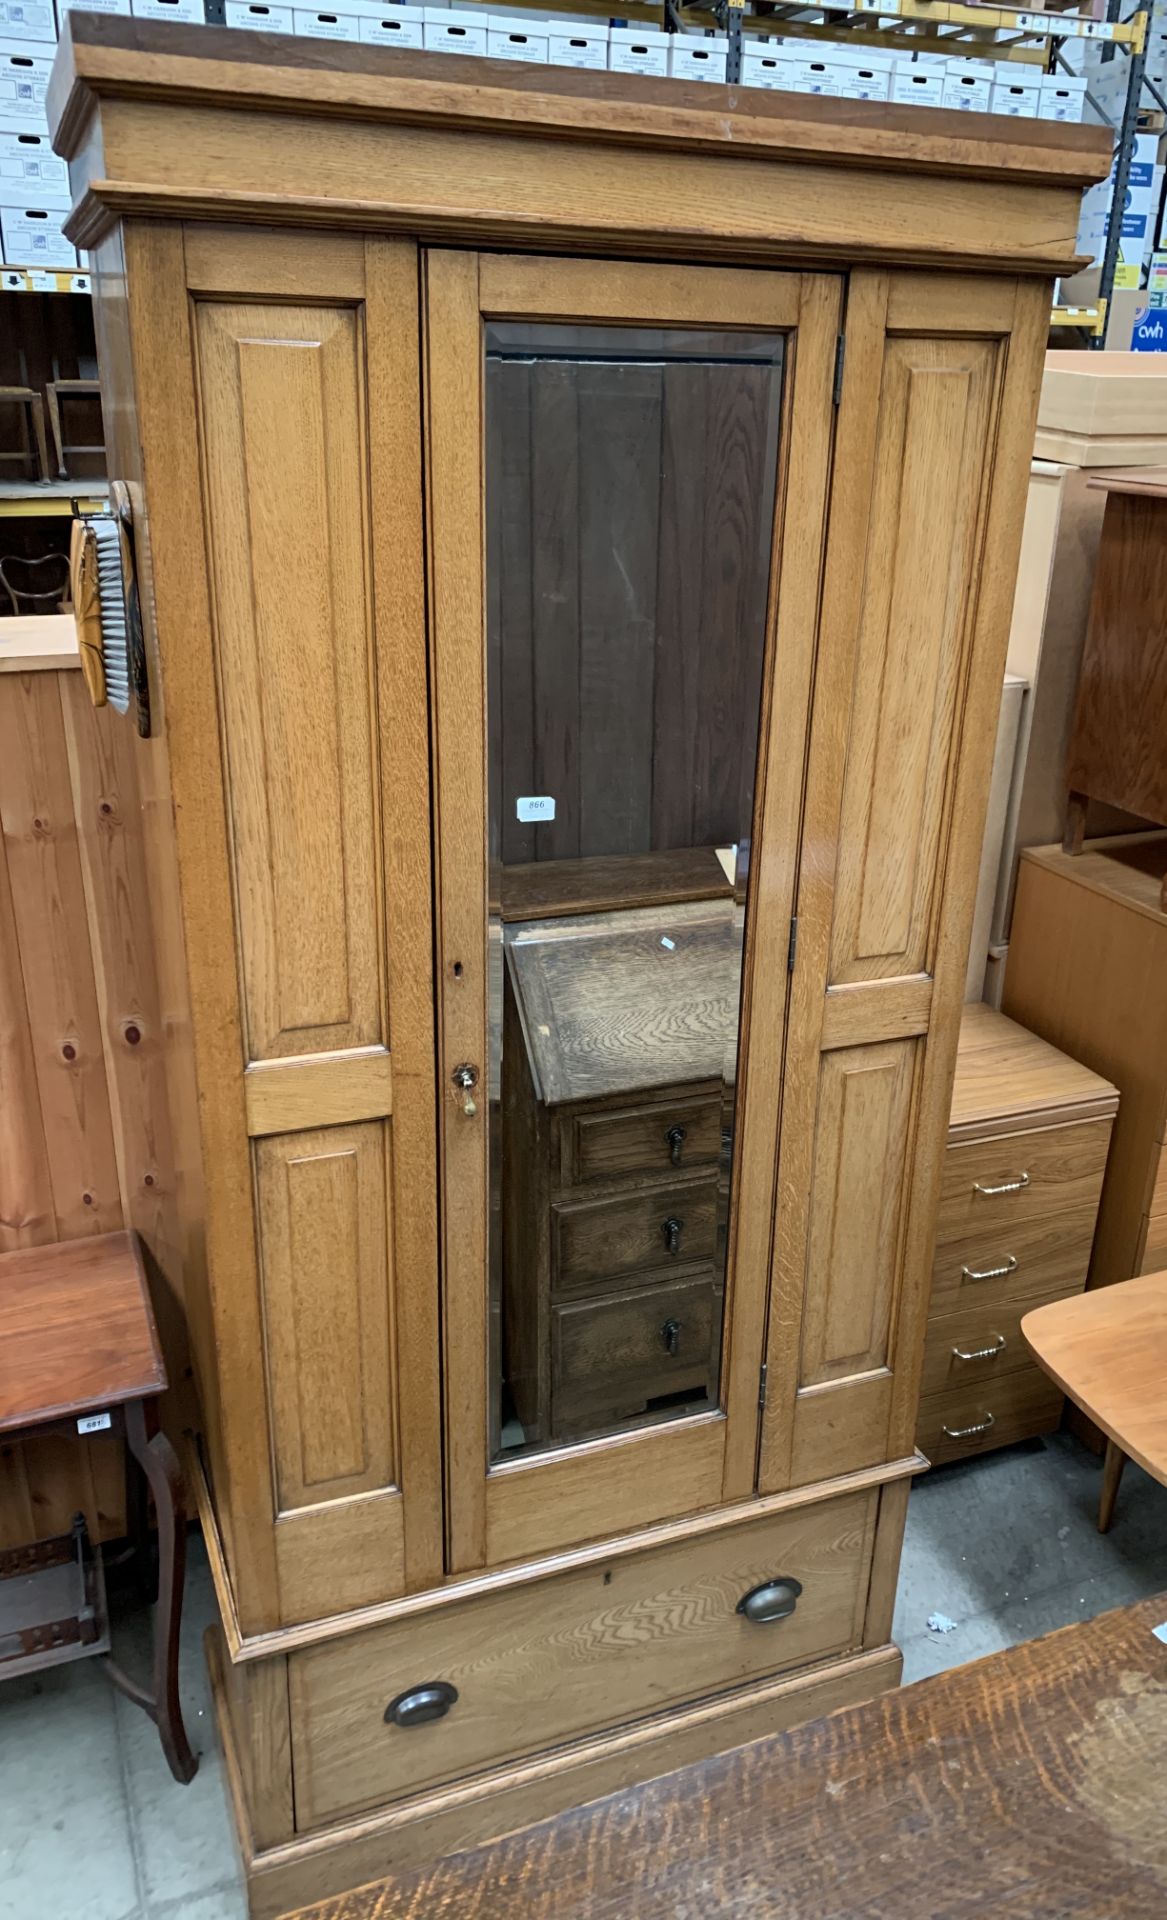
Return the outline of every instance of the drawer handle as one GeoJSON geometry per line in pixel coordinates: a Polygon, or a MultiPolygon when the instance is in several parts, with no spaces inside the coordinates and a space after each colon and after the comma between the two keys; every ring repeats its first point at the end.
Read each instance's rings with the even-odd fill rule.
{"type": "Polygon", "coordinates": [[[682,1330],[682,1323],[675,1318],[668,1318],[661,1328],[661,1337],[666,1350],[670,1357],[675,1357],[679,1350],[680,1335],[682,1330]]]}
{"type": "Polygon", "coordinates": [[[762,1624],[786,1618],[793,1614],[803,1589],[799,1581],[788,1576],[760,1584],[748,1591],[738,1603],[736,1611],[752,1623],[762,1624]]]}
{"type": "Polygon", "coordinates": [[[677,1124],[669,1127],[664,1136],[669,1150],[671,1164],[676,1167],[681,1165],[682,1155],[682,1149],[688,1132],[684,1126],[677,1124]]]}
{"type": "Polygon", "coordinates": [[[942,1422],[942,1431],[947,1437],[957,1440],[982,1434],[989,1431],[994,1426],[994,1417],[991,1413],[987,1413],[982,1422],[961,1428],[953,1428],[942,1422]]]}
{"type": "Polygon", "coordinates": [[[1018,1265],[1016,1256],[1008,1255],[1004,1264],[977,1271],[967,1266],[962,1266],[961,1271],[962,1279],[973,1281],[982,1281],[1006,1276],[1015,1271],[1018,1265]]]}
{"type": "Polygon", "coordinates": [[[951,1349],[953,1356],[962,1361],[974,1361],[992,1359],[1005,1349],[1007,1344],[1006,1336],[994,1335],[994,1344],[968,1351],[955,1346],[951,1349]]]}
{"type": "Polygon", "coordinates": [[[458,1698],[457,1689],[448,1682],[434,1681],[406,1690],[394,1698],[384,1712],[384,1721],[406,1729],[444,1718],[458,1698]]]}
{"type": "Polygon", "coordinates": [[[681,1237],[684,1227],[684,1220],[674,1215],[670,1215],[661,1224],[661,1229],[667,1250],[670,1255],[677,1255],[680,1250],[681,1237]]]}
{"type": "Polygon", "coordinates": [[[996,1185],[986,1185],[979,1182],[973,1182],[973,1191],[984,1196],[992,1196],[1020,1191],[1030,1185],[1030,1176],[1027,1171],[1023,1171],[1015,1178],[996,1185]]]}

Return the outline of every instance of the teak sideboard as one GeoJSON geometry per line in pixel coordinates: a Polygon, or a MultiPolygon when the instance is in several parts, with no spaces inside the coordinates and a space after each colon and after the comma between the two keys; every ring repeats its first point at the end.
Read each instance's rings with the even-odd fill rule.
{"type": "Polygon", "coordinates": [[[897,1684],[891,1610],[910,1478],[935,1220],[981,833],[1052,286],[1072,266],[1079,194],[1109,162],[1102,132],[69,15],[51,89],[56,144],[72,163],[75,240],[92,250],[112,467],[133,501],[150,664],[152,735],[138,747],[185,1232],[185,1291],[202,1404],[198,1478],[223,1623],[210,1649],[253,1913],[269,1916],[897,1684]]]}

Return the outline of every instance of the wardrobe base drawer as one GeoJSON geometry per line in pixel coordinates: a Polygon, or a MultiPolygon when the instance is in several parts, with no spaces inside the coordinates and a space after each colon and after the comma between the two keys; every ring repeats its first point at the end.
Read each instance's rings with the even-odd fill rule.
{"type": "Polygon", "coordinates": [[[1034,1362],[994,1383],[962,1387],[921,1400],[916,1443],[933,1467],[1052,1431],[1060,1424],[1064,1396],[1060,1390],[1034,1362]]]}
{"type": "Polygon", "coordinates": [[[510,1585],[296,1653],[288,1659],[297,1826],[301,1831],[602,1729],[856,1648],[862,1641],[879,1489],[867,1489],[578,1568],[519,1587],[510,1585]],[[401,1726],[385,1713],[404,1694],[438,1683],[457,1692],[443,1717],[401,1726]],[[773,1581],[792,1584],[774,1599],[790,1606],[785,1616],[756,1622],[737,1610],[744,1594],[773,1581]]]}
{"type": "Polygon", "coordinates": [[[1029,1310],[1081,1291],[1085,1271],[1076,1287],[1057,1287],[1047,1293],[1004,1302],[998,1307],[970,1306],[963,1311],[930,1316],[921,1384],[922,1398],[956,1389],[986,1386],[1035,1363],[1020,1331],[1020,1320],[1029,1310]]]}

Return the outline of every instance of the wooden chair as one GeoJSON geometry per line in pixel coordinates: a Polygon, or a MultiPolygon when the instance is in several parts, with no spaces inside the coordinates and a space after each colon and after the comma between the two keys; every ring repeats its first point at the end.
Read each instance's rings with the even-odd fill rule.
{"type": "Polygon", "coordinates": [[[24,428],[25,446],[18,451],[0,451],[0,460],[27,463],[35,460],[36,472],[30,477],[41,482],[49,480],[49,460],[45,426],[44,403],[41,394],[31,386],[0,386],[0,405],[17,406],[21,411],[24,428]]]}
{"type": "Polygon", "coordinates": [[[1132,1458],[1156,1479],[1167,1486],[1167,1271],[1161,1271],[1063,1299],[1032,1310],[1021,1320],[1021,1331],[1039,1364],[1106,1436],[1107,1444],[1098,1522],[1099,1532],[1109,1531],[1125,1459],[1132,1458]]]}
{"type": "MultiPolygon", "coordinates": [[[[93,1654],[105,1655],[111,1681],[154,1720],[174,1778],[186,1784],[198,1768],[183,1726],[178,1689],[178,1652],[185,1559],[186,1519],[180,1468],[171,1442],[155,1426],[155,1402],[167,1384],[137,1236],[119,1231],[0,1255],[0,1434],[12,1438],[33,1433],[72,1435],[100,1429],[119,1429],[153,1499],[158,1527],[158,1596],[154,1614],[153,1687],[143,1687],[110,1658],[100,1559],[89,1546],[82,1514],[68,1536],[0,1553],[0,1678],[93,1654]]],[[[140,1552],[146,1546],[145,1501],[131,1500],[140,1552]]]]}

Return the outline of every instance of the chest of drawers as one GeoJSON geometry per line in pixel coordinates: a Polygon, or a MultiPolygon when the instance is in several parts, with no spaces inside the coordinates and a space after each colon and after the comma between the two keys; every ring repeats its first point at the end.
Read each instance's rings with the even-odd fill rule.
{"type": "Polygon", "coordinates": [[[1031,1306],[1079,1291],[1085,1283],[1118,1094],[1110,1083],[987,1006],[964,1008],[941,1198],[917,1439],[933,1465],[1052,1430],[1060,1420],[1062,1396],[1029,1355],[1019,1331],[1020,1318],[1031,1306]]]}

